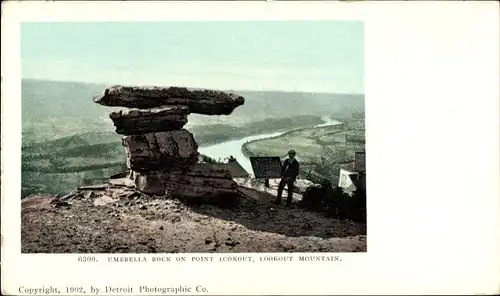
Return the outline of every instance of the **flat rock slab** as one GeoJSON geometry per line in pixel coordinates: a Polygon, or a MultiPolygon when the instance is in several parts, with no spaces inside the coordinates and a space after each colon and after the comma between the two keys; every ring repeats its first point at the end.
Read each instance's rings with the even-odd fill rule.
{"type": "Polygon", "coordinates": [[[113,86],[106,89],[102,95],[94,97],[94,102],[106,106],[135,108],[144,109],[157,107],[167,105],[181,105],[189,107],[189,113],[195,113],[209,115],[228,115],[232,113],[234,109],[244,104],[244,98],[238,95],[219,91],[209,90],[190,90],[186,88],[178,87],[147,87],[125,86],[113,86]]]}
{"type": "Polygon", "coordinates": [[[226,164],[221,164],[201,163],[197,163],[186,169],[183,173],[188,176],[199,177],[215,178],[232,179],[233,177],[230,170],[226,164]]]}
{"type": "Polygon", "coordinates": [[[136,187],[139,191],[149,194],[159,196],[170,196],[191,201],[203,203],[212,203],[228,205],[237,203],[238,195],[238,185],[231,177],[229,172],[218,171],[216,170],[212,173],[208,172],[209,167],[200,169],[198,164],[198,168],[192,171],[180,172],[167,172],[163,171],[149,172],[134,172],[134,179],[136,187]]]}
{"type": "Polygon", "coordinates": [[[107,204],[117,202],[118,200],[119,199],[115,199],[109,196],[104,195],[100,197],[99,197],[94,200],[94,205],[98,206],[102,206],[107,204]]]}
{"type": "Polygon", "coordinates": [[[127,177],[123,177],[125,178],[110,179],[112,178],[109,179],[108,183],[114,186],[121,186],[131,188],[135,188],[135,184],[134,184],[133,180],[127,177]]]}
{"type": "MultiPolygon", "coordinates": [[[[264,183],[258,182],[252,182],[252,179],[248,178],[234,178],[235,182],[242,188],[247,188],[259,192],[260,196],[265,193],[273,197],[272,202],[277,195],[277,187],[272,186],[268,187],[265,186],[264,183]]],[[[292,198],[294,201],[298,201],[302,200],[302,193],[295,187],[292,193],[292,198]]],[[[288,190],[285,186],[282,195],[283,200],[286,200],[288,194],[288,190]]]]}
{"type": "Polygon", "coordinates": [[[129,168],[135,171],[166,170],[172,170],[190,166],[198,161],[198,146],[194,139],[193,135],[185,129],[175,131],[152,133],[140,135],[131,135],[123,137],[122,142],[127,154],[127,164],[129,168]]]}
{"type": "Polygon", "coordinates": [[[148,133],[157,132],[169,131],[182,129],[184,125],[188,122],[188,118],[189,110],[187,106],[165,106],[161,107],[148,109],[126,109],[111,113],[110,117],[113,121],[117,133],[124,135],[144,134],[148,133]]]}
{"type": "Polygon", "coordinates": [[[180,190],[186,186],[193,186],[201,188],[204,187],[216,189],[220,189],[237,190],[238,185],[235,181],[229,178],[204,177],[200,176],[193,176],[187,175],[182,172],[134,172],[134,181],[137,189],[148,194],[161,195],[169,194],[180,190]]]}

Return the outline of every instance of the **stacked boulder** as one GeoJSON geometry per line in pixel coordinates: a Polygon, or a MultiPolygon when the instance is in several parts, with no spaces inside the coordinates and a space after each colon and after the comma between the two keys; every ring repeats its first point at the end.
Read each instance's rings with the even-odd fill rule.
{"type": "Polygon", "coordinates": [[[117,133],[123,135],[122,142],[127,155],[127,165],[130,170],[130,176],[137,190],[149,194],[159,196],[172,196],[192,201],[225,204],[233,204],[237,199],[237,190],[238,186],[234,181],[226,165],[203,163],[199,161],[198,146],[191,132],[183,128],[188,121],[188,114],[195,113],[209,115],[229,115],[236,108],[244,104],[244,97],[218,91],[204,90],[190,90],[178,87],[136,87],[115,86],[105,89],[103,94],[94,98],[94,102],[104,106],[117,107],[125,107],[125,110],[111,112],[110,117],[114,124],[117,133]]]}

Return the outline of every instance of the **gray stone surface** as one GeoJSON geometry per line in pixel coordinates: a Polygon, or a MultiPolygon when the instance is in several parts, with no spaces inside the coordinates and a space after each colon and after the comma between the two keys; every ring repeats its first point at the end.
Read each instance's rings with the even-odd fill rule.
{"type": "Polygon", "coordinates": [[[238,203],[238,185],[230,176],[228,171],[225,172],[210,165],[204,166],[206,164],[197,164],[192,167],[197,167],[196,169],[183,171],[162,171],[134,172],[134,181],[137,189],[147,194],[162,196],[176,197],[194,202],[233,205],[238,203]]]}
{"type": "Polygon", "coordinates": [[[110,116],[116,128],[116,133],[124,135],[128,135],[143,134],[157,132],[169,131],[182,129],[184,125],[188,122],[188,118],[189,110],[187,106],[163,106],[158,108],[146,109],[126,109],[111,113],[110,116]]]}
{"type": "Polygon", "coordinates": [[[239,199],[238,185],[233,179],[233,175],[227,164],[200,163],[197,143],[191,133],[183,128],[187,122],[189,113],[196,113],[208,115],[230,115],[235,108],[244,104],[244,98],[234,94],[210,90],[191,90],[179,87],[147,87],[113,86],[105,90],[103,94],[94,98],[94,102],[106,106],[128,108],[109,114],[116,128],[116,133],[124,135],[122,141],[127,157],[127,166],[131,172],[129,176],[121,175],[109,183],[131,186],[144,193],[161,197],[175,197],[191,201],[224,205],[236,205],[239,199]]]}
{"type": "Polygon", "coordinates": [[[122,86],[113,86],[106,89],[102,95],[94,97],[94,102],[106,106],[137,108],[144,109],[157,107],[165,105],[181,105],[189,107],[189,113],[196,113],[210,115],[230,115],[234,109],[244,104],[244,98],[238,95],[219,91],[209,90],[190,90],[186,88],[178,87],[144,87],[122,86]]]}
{"type": "Polygon", "coordinates": [[[173,170],[186,167],[197,162],[198,158],[197,145],[192,134],[186,130],[182,129],[176,131],[152,133],[141,135],[131,135],[123,137],[123,145],[127,154],[129,168],[135,171],[164,170],[173,170]]]}

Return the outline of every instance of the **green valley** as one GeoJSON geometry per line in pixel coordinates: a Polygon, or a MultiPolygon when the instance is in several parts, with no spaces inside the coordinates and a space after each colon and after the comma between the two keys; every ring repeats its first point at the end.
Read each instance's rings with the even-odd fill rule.
{"type": "MultiPolygon", "coordinates": [[[[114,127],[108,116],[110,110],[93,103],[92,97],[103,91],[108,85],[90,84],[86,83],[22,80],[22,197],[37,193],[45,193],[66,194],[76,186],[100,183],[109,176],[126,170],[125,155],[120,136],[114,132],[114,127]]],[[[245,97],[245,104],[228,116],[208,116],[193,114],[189,116],[189,122],[185,127],[193,133],[199,145],[204,146],[254,135],[286,131],[314,126],[323,122],[321,117],[333,114],[337,119],[344,115],[348,119],[353,112],[364,112],[364,96],[331,94],[280,92],[234,91],[245,97]]],[[[253,153],[278,153],[292,138],[298,150],[305,151],[303,155],[312,166],[319,161],[313,155],[319,152],[323,153],[328,149],[317,141],[324,141],[334,151],[333,143],[340,135],[325,133],[316,132],[309,135],[310,131],[304,130],[286,134],[281,139],[265,140],[249,144],[244,148],[253,153]]],[[[351,128],[346,135],[364,140],[364,134],[356,134],[351,128]]],[[[321,127],[318,131],[329,129],[321,127]]],[[[333,152],[327,155],[337,155],[333,152]]],[[[337,160],[338,156],[331,158],[337,160]]]]}

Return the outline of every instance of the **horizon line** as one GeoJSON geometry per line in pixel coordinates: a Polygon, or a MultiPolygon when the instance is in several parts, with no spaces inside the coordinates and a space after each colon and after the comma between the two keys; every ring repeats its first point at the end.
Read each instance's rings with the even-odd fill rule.
{"type": "MultiPolygon", "coordinates": [[[[353,93],[355,92],[347,93],[336,92],[314,91],[305,91],[283,90],[262,90],[240,89],[228,89],[208,88],[202,87],[182,86],[180,85],[176,86],[172,85],[168,86],[163,84],[164,87],[182,87],[190,89],[199,89],[216,90],[228,92],[273,92],[296,93],[306,93],[321,94],[348,95],[360,95],[364,96],[364,93],[353,93]]],[[[76,80],[61,80],[42,78],[35,78],[21,77],[21,80],[29,80],[50,82],[69,83],[75,83],[88,84],[101,85],[116,86],[120,85],[125,86],[163,86],[159,84],[153,84],[149,85],[143,84],[122,84],[102,82],[91,82],[76,80]]]]}

